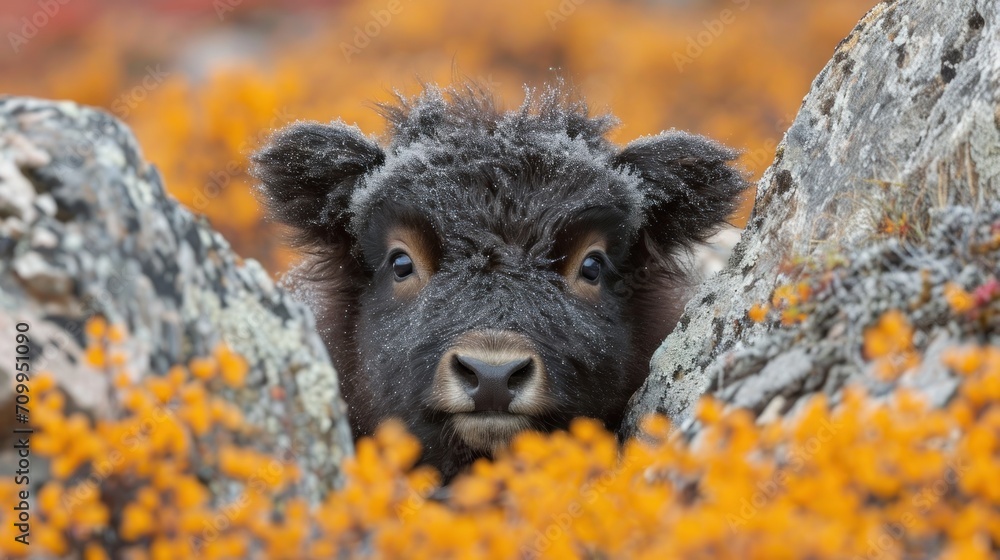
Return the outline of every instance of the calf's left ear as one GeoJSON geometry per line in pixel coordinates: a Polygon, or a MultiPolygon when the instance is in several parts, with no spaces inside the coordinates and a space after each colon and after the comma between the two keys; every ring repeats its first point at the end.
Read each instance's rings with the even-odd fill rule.
{"type": "Polygon", "coordinates": [[[301,244],[328,244],[343,241],[347,235],[348,209],[350,198],[364,174],[382,165],[385,160],[385,152],[377,143],[363,135],[359,129],[342,123],[322,124],[314,122],[299,122],[278,131],[269,139],[268,144],[252,156],[252,172],[258,181],[257,194],[264,205],[270,218],[292,227],[297,231],[296,240],[301,244]]]}
{"type": "Polygon", "coordinates": [[[673,131],[632,141],[612,159],[612,165],[629,171],[639,176],[646,201],[644,231],[661,249],[669,250],[707,239],[738,208],[742,193],[749,187],[744,173],[731,165],[740,154],[707,138],[677,131],[673,131]]]}

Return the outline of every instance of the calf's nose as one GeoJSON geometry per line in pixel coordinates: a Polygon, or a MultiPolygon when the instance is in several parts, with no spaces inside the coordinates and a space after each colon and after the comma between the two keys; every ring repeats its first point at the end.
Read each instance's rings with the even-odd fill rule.
{"type": "Polygon", "coordinates": [[[509,406],[519,391],[536,372],[533,356],[529,355],[519,356],[501,363],[489,362],[467,354],[455,353],[452,365],[452,372],[460,381],[465,391],[473,400],[476,412],[489,411],[507,412],[509,406]]]}

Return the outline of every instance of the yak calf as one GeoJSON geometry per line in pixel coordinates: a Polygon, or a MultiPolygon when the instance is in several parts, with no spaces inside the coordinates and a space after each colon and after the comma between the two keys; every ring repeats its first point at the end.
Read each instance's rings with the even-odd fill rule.
{"type": "Polygon", "coordinates": [[[502,111],[490,92],[470,84],[443,89],[428,86],[421,95],[378,107],[390,126],[384,145],[345,124],[296,123],[276,133],[252,159],[260,197],[272,219],[290,226],[308,257],[298,273],[308,285],[320,330],[339,374],[355,437],[371,434],[381,421],[396,416],[423,442],[423,459],[449,477],[478,457],[490,456],[520,431],[562,429],[576,416],[596,417],[615,430],[632,393],[644,382],[652,353],[672,329],[683,306],[688,274],[679,257],[691,244],[705,239],[733,212],[747,184],[742,173],[730,166],[737,154],[708,139],[676,131],[638,139],[620,149],[605,138],[615,121],[610,115],[591,116],[585,105],[557,85],[531,95],[518,110],[502,111]]]}

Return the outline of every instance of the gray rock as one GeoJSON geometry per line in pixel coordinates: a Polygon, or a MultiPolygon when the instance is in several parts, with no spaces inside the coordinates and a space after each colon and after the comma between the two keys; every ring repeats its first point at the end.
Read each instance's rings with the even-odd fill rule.
{"type": "Polygon", "coordinates": [[[747,378],[744,383],[733,385],[735,389],[730,401],[734,406],[752,409],[760,411],[776,397],[787,391],[794,391],[802,386],[807,377],[813,372],[813,363],[806,351],[801,348],[793,348],[787,352],[782,354],[768,362],[757,375],[747,378]]]}
{"type": "MultiPolygon", "coordinates": [[[[83,326],[89,318],[99,315],[128,329],[127,368],[133,375],[162,375],[172,365],[209,354],[222,341],[246,358],[252,368],[245,389],[222,389],[224,398],[236,404],[256,430],[253,445],[276,456],[291,446],[302,477],[295,491],[316,500],[341,480],[340,461],[353,450],[336,374],[315,329],[312,312],[276,286],[256,261],[239,259],[220,235],[166,194],[156,169],[144,161],[130,130],[107,114],[70,103],[5,97],[0,101],[0,356],[13,356],[15,324],[28,322],[35,354],[33,371],[49,370],[75,406],[98,418],[112,409],[106,377],[85,365],[83,326]]],[[[0,401],[5,411],[12,409],[12,361],[0,363],[0,401]]]]}
{"type": "MultiPolygon", "coordinates": [[[[724,400],[766,407],[777,384],[761,380],[765,362],[809,341],[827,340],[823,348],[811,348],[817,375],[826,377],[807,386],[835,394],[848,378],[866,379],[864,361],[856,349],[864,327],[891,306],[909,304],[898,299],[904,295],[919,297],[911,289],[926,268],[937,282],[975,280],[996,269],[996,253],[970,260],[941,254],[934,243],[960,250],[969,233],[950,229],[963,221],[972,228],[989,228],[1000,192],[1000,4],[992,0],[903,0],[878,4],[837,48],[833,58],[817,77],[794,122],[777,149],[775,161],[760,180],[753,214],[726,268],[702,285],[687,307],[679,325],[652,358],[650,378],[631,400],[624,431],[632,434],[640,418],[657,411],[684,425],[698,397],[711,391],[724,400]],[[804,323],[785,330],[769,322],[754,324],[745,315],[754,303],[770,301],[776,287],[806,279],[817,272],[837,268],[838,262],[851,265],[834,276],[833,282],[849,282],[854,307],[847,306],[835,285],[804,323]],[[864,258],[905,258],[916,244],[928,262],[883,266],[864,258]],[[883,231],[885,225],[906,218],[906,243],[896,247],[883,231]],[[928,235],[943,220],[958,242],[928,235]],[[824,338],[836,324],[840,340],[824,338]],[[738,388],[727,385],[751,377],[738,388]],[[827,353],[817,363],[816,352],[827,353]]],[[[943,308],[914,310],[919,342],[931,338],[932,320],[949,321],[943,308]]]]}

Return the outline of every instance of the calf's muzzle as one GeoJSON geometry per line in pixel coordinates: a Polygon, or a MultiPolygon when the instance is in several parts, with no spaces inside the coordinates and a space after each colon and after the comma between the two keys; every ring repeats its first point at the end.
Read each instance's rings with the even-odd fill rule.
{"type": "Polygon", "coordinates": [[[506,412],[520,386],[532,375],[534,358],[530,355],[499,363],[493,363],[469,354],[457,353],[453,357],[452,370],[461,380],[467,393],[473,400],[476,412],[491,411],[506,412]]]}
{"type": "Polygon", "coordinates": [[[459,338],[443,355],[438,366],[435,381],[437,393],[442,396],[439,407],[450,412],[478,413],[483,412],[522,413],[538,406],[544,400],[544,369],[541,358],[525,336],[511,331],[483,330],[469,332],[459,338]]]}

